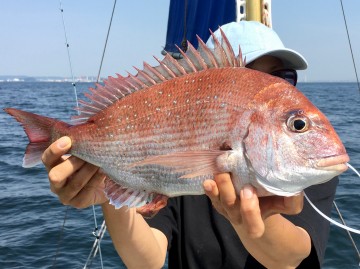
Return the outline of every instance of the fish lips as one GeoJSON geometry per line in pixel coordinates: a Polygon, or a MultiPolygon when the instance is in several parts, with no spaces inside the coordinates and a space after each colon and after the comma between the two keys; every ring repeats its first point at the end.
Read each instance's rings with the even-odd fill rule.
{"type": "Polygon", "coordinates": [[[325,158],[322,159],[317,162],[315,166],[318,169],[330,171],[336,171],[340,173],[341,173],[347,170],[348,169],[347,162],[350,160],[348,154],[342,154],[344,155],[333,156],[325,158]]]}

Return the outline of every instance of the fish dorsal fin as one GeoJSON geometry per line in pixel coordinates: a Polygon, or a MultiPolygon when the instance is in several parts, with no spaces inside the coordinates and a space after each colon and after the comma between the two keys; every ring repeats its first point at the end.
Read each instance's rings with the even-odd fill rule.
{"type": "Polygon", "coordinates": [[[183,57],[181,60],[175,60],[170,54],[166,54],[163,60],[155,59],[159,62],[159,66],[153,67],[144,61],[143,69],[134,68],[138,72],[135,76],[129,73],[125,76],[117,75],[117,77],[109,77],[104,81],[104,85],[96,83],[94,88],[89,88],[89,92],[84,95],[89,99],[88,101],[80,100],[80,106],[75,109],[79,111],[79,115],[72,117],[73,123],[78,124],[86,122],[100,111],[110,106],[118,100],[132,93],[161,83],[169,80],[189,74],[212,68],[233,67],[245,67],[240,50],[238,56],[236,56],[227,38],[220,27],[221,38],[219,39],[210,31],[215,44],[213,50],[207,47],[205,43],[197,36],[199,46],[197,50],[188,41],[188,49],[186,53],[178,48],[183,57]]]}

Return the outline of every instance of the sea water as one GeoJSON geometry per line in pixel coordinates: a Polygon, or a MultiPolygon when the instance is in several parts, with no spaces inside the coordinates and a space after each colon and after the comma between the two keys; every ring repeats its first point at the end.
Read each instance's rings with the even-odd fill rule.
{"type": "MultiPolygon", "coordinates": [[[[27,139],[21,127],[11,117],[1,110],[0,117],[0,268],[83,268],[90,252],[95,238],[92,234],[94,227],[93,213],[91,208],[79,210],[62,205],[54,194],[50,190],[46,172],[42,164],[28,170],[21,167],[23,154],[27,144],[27,139]]],[[[333,124],[347,149],[352,165],[359,170],[360,166],[360,93],[355,83],[305,83],[297,85],[308,98],[324,112],[333,124]]],[[[72,108],[76,106],[72,84],[68,83],[28,82],[0,82],[0,108],[13,107],[56,118],[66,121],[76,113],[72,108]]],[[[356,253],[345,231],[332,225],[323,268],[328,269],[359,269],[356,253]]],[[[341,177],[335,200],[349,226],[360,229],[360,180],[351,172],[346,171],[341,177]]],[[[125,268],[113,247],[107,232],[101,244],[101,249],[104,268],[125,268]]],[[[77,89],[80,96],[83,91],[94,84],[88,83],[77,83],[77,89]]],[[[100,259],[98,254],[93,260],[91,268],[100,268],[100,259]]],[[[96,207],[98,226],[102,223],[101,209],[96,207]]],[[[356,244],[360,247],[360,235],[353,235],[356,244]]],[[[332,218],[338,219],[336,211],[333,209],[332,218]]]]}

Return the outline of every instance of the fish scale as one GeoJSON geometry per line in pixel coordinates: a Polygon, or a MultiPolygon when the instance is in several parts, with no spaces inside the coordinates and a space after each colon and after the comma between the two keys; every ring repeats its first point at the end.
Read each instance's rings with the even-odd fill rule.
{"type": "Polygon", "coordinates": [[[205,193],[202,186],[203,180],[213,178],[214,174],[227,172],[231,173],[234,186],[238,194],[244,184],[251,184],[258,189],[258,195],[295,195],[308,186],[324,182],[346,170],[348,158],[344,147],[329,121],[301,92],[284,80],[245,67],[240,55],[236,57],[225,35],[222,33],[221,42],[213,35],[216,49],[210,50],[199,38],[199,49],[195,50],[191,44],[181,60],[177,61],[168,54],[155,68],[144,62],[143,70],[137,69],[137,74],[124,77],[109,78],[85,94],[87,101],[80,101],[79,115],[74,117],[72,125],[49,118],[11,108],[4,109],[22,124],[30,140],[24,159],[24,166],[30,167],[41,161],[41,153],[55,140],[66,135],[72,139],[71,154],[100,167],[107,176],[104,190],[111,203],[117,208],[124,206],[137,208],[142,215],[152,215],[166,205],[166,198],[181,195],[199,195],[205,193]],[[295,121],[301,121],[304,129],[297,129],[295,121]]]}
{"type": "MultiPolygon", "coordinates": [[[[115,126],[120,130],[118,135],[114,133],[113,140],[116,141],[132,141],[131,146],[124,144],[124,147],[119,149],[120,151],[124,153],[128,151],[137,151],[133,142],[141,141],[141,134],[143,133],[143,137],[150,141],[158,141],[162,140],[162,143],[156,144],[160,154],[166,154],[169,148],[165,143],[177,143],[171,141],[179,141],[179,138],[185,136],[184,143],[189,146],[196,144],[201,144],[207,140],[212,140],[204,135],[214,127],[219,125],[217,122],[221,120],[220,116],[224,116],[226,114],[219,112],[221,113],[215,114],[219,110],[223,110],[220,103],[224,102],[218,95],[214,94],[216,97],[216,102],[214,106],[211,102],[206,102],[206,108],[204,103],[198,110],[196,106],[186,114],[183,108],[192,106],[192,102],[188,103],[184,100],[185,106],[179,101],[176,107],[172,107],[171,110],[176,114],[183,115],[183,120],[177,122],[176,126],[171,123],[172,118],[168,118],[168,121],[158,120],[163,116],[154,116],[154,114],[161,114],[166,112],[162,111],[154,113],[151,109],[148,113],[141,104],[136,107],[128,104],[125,109],[132,107],[134,111],[131,112],[139,116],[131,118],[129,117],[133,114],[127,114],[126,116],[129,120],[120,125],[115,122],[117,118],[117,114],[123,115],[120,110],[116,110],[113,116],[108,119],[104,118],[100,120],[101,126],[96,127],[101,131],[94,137],[90,138],[96,141],[96,136],[104,137],[101,132],[105,132],[115,126]],[[203,120],[192,121],[193,126],[189,126],[187,119],[203,118],[204,115],[198,116],[199,112],[203,111],[203,114],[211,110],[214,111],[215,118],[213,119],[209,118],[209,123],[203,120]],[[158,138],[143,131],[135,131],[131,128],[125,128],[129,125],[129,121],[134,127],[141,126],[143,130],[150,130],[150,133],[159,132],[162,136],[166,135],[169,139],[166,140],[158,138]],[[189,145],[189,139],[192,137],[197,137],[204,141],[197,141],[189,145]],[[103,125],[107,125],[108,129],[103,129],[101,125],[103,125]],[[152,114],[151,120],[147,120],[150,114],[152,114]],[[159,124],[163,125],[165,127],[159,128],[159,124]],[[134,135],[140,137],[134,140],[134,135]],[[211,120],[214,121],[218,121],[214,123],[210,123],[211,120]],[[156,129],[153,128],[154,125],[158,125],[156,129]],[[208,130],[203,127],[207,125],[208,126],[208,130]],[[212,105],[212,109],[207,107],[212,105]]],[[[158,99],[152,102],[157,108],[162,103],[168,104],[167,100],[158,99]]],[[[177,88],[173,95],[182,96],[182,92],[177,88]]],[[[221,126],[228,120],[224,119],[220,126],[221,126]]],[[[139,97],[132,103],[138,102],[137,100],[143,98],[139,97]]],[[[204,99],[208,100],[209,92],[204,99]]],[[[224,130],[224,134],[225,136],[228,130],[224,130]]],[[[183,91],[188,91],[193,89],[186,89],[183,91]]],[[[104,151],[110,151],[107,147],[104,151]]],[[[88,137],[82,138],[87,141],[88,137]]],[[[90,134],[94,134],[96,132],[89,132],[90,134]]],[[[165,106],[165,111],[169,110],[165,106]]],[[[75,149],[72,153],[76,154],[75,149]]],[[[84,152],[84,150],[80,149],[78,150],[84,152]]],[[[162,95],[166,94],[165,90],[162,95]]],[[[142,147],[142,143],[138,145],[142,147]]],[[[79,144],[79,148],[81,148],[81,144],[79,144]]],[[[128,101],[124,99],[123,102],[128,101]]],[[[79,140],[78,143],[82,143],[79,140]]]]}

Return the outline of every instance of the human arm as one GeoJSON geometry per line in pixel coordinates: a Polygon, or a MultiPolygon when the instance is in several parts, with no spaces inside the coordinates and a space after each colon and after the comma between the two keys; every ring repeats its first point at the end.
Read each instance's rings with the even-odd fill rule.
{"type": "Polygon", "coordinates": [[[98,167],[85,162],[73,156],[62,156],[67,153],[71,147],[71,140],[67,137],[62,137],[47,148],[42,157],[43,162],[49,174],[50,188],[59,198],[62,203],[68,205],[78,208],[84,208],[94,204],[101,204],[108,229],[113,241],[115,248],[128,268],[159,268],[164,264],[166,255],[167,243],[166,237],[158,230],[150,228],[141,216],[133,209],[122,208],[116,211],[112,205],[109,205],[103,191],[105,176],[100,172],[98,167]]]}
{"type": "Polygon", "coordinates": [[[105,202],[102,207],[107,227],[115,247],[118,253],[128,268],[161,268],[165,262],[168,240],[162,232],[149,226],[141,215],[137,213],[135,208],[128,209],[126,208],[116,209],[111,205],[105,202]]]}
{"type": "Polygon", "coordinates": [[[303,199],[301,195],[287,198],[279,197],[266,197],[258,198],[254,189],[250,187],[241,190],[240,196],[237,196],[230,178],[228,174],[216,175],[215,181],[205,181],[204,187],[215,208],[228,219],[234,228],[243,244],[250,254],[259,262],[268,268],[295,268],[310,254],[311,248],[311,238],[303,228],[296,226],[278,213],[295,214],[301,212],[303,199]]]}

